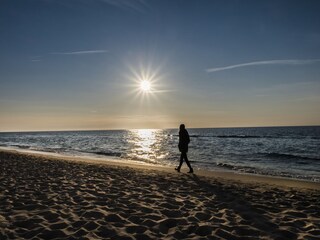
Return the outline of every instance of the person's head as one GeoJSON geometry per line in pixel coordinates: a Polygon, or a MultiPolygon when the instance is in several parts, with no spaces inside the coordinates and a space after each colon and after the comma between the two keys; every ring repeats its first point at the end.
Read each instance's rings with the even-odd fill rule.
{"type": "Polygon", "coordinates": [[[185,129],[185,125],[183,124],[180,125],[180,130],[184,130],[185,129]]]}

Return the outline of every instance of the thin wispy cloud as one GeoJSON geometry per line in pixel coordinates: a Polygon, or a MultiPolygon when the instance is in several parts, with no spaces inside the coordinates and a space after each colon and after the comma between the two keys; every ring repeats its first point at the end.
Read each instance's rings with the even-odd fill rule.
{"type": "Polygon", "coordinates": [[[39,62],[43,60],[39,58],[38,58],[33,58],[29,60],[32,62],[39,62]]]}
{"type": "Polygon", "coordinates": [[[65,7],[70,8],[77,6],[80,4],[84,4],[86,5],[98,2],[112,6],[120,9],[132,11],[132,12],[145,13],[146,11],[149,7],[149,5],[146,0],[71,0],[67,1],[47,0],[41,0],[47,3],[52,3],[61,5],[65,7]]]}
{"type": "Polygon", "coordinates": [[[32,56],[31,58],[30,56],[30,61],[33,62],[37,62],[42,61],[41,56],[32,56]]]}
{"type": "Polygon", "coordinates": [[[268,65],[302,65],[311,64],[315,63],[320,62],[320,59],[290,59],[286,60],[273,60],[259,61],[244,63],[222,67],[212,68],[206,69],[206,71],[210,73],[211,72],[223,71],[238,68],[247,67],[251,66],[268,65]]]}
{"type": "Polygon", "coordinates": [[[49,54],[58,55],[77,55],[92,54],[97,54],[108,53],[108,51],[106,50],[89,50],[85,51],[81,51],[65,52],[53,52],[49,54]]]}
{"type": "Polygon", "coordinates": [[[141,13],[145,12],[146,8],[148,8],[148,6],[145,0],[100,0],[101,2],[123,9],[127,9],[133,11],[139,12],[141,13]]]}

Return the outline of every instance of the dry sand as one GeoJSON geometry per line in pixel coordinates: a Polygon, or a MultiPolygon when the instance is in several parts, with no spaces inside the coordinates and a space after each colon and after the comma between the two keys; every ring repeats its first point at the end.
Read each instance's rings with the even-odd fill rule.
{"type": "Polygon", "coordinates": [[[143,166],[126,166],[119,164],[102,164],[98,162],[75,161],[65,157],[56,157],[2,150],[0,154],[0,239],[159,239],[320,239],[320,191],[319,183],[313,183],[221,173],[210,175],[204,173],[196,174],[177,173],[172,170],[143,166]]]}

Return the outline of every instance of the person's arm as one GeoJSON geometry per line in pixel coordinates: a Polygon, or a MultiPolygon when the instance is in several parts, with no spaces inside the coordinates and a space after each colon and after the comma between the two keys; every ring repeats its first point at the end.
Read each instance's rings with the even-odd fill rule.
{"type": "Polygon", "coordinates": [[[190,138],[188,132],[186,130],[186,138],[188,145],[190,142],[190,138]]]}

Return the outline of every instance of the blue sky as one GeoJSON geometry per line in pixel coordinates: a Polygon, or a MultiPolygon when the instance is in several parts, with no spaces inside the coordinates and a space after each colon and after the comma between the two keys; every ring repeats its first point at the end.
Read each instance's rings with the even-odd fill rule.
{"type": "Polygon", "coordinates": [[[0,131],[132,128],[169,128],[178,126],[181,121],[190,127],[268,126],[283,125],[320,125],[320,25],[320,1],[217,1],[170,0],[166,1],[144,0],[0,0],[0,131]],[[152,83],[154,92],[140,93],[138,81],[145,75],[152,83]]]}

